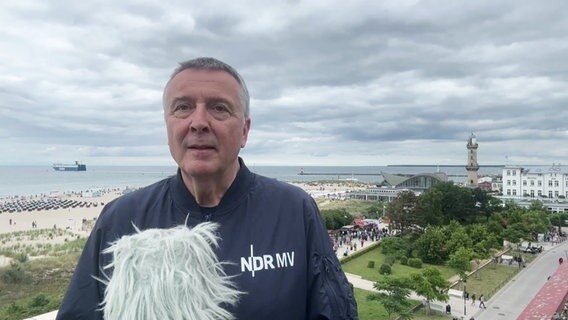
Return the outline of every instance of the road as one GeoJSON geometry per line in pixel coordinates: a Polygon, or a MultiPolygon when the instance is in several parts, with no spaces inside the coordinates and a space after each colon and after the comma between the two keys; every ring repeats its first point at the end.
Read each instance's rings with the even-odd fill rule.
{"type": "Polygon", "coordinates": [[[568,245],[568,241],[555,246],[550,246],[522,271],[518,274],[502,289],[486,303],[488,309],[482,310],[478,310],[474,316],[476,320],[482,320],[517,319],[524,309],[540,290],[547,280],[548,276],[552,275],[559,265],[558,262],[559,257],[564,257],[565,262],[567,259],[568,245]]]}

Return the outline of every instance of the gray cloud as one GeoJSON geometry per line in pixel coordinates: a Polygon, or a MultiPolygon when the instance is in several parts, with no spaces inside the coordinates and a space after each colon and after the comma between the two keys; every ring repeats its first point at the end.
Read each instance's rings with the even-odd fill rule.
{"type": "Polygon", "coordinates": [[[285,1],[271,4],[255,0],[227,3],[223,1],[176,1],[165,4],[157,1],[72,1],[46,2],[32,0],[0,3],[0,137],[4,151],[0,164],[26,163],[33,164],[79,158],[90,164],[170,164],[161,106],[161,91],[176,63],[197,56],[215,56],[235,66],[245,76],[252,98],[252,129],[243,155],[250,163],[262,164],[380,165],[402,163],[458,164],[465,162],[465,139],[474,131],[480,142],[480,163],[504,163],[504,157],[523,164],[561,162],[568,151],[564,143],[568,137],[568,64],[564,56],[568,48],[568,21],[564,17],[568,4],[560,0],[544,4],[531,1],[349,1],[285,1]]]}

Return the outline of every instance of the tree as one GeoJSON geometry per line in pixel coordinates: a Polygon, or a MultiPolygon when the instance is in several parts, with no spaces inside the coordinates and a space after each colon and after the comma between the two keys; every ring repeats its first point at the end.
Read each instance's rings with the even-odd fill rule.
{"type": "Polygon", "coordinates": [[[442,192],[436,189],[431,188],[422,194],[419,198],[419,203],[417,213],[417,224],[423,227],[427,227],[429,225],[441,225],[443,222],[442,206],[443,196],[442,192]]]}
{"type": "Polygon", "coordinates": [[[468,248],[460,247],[455,253],[450,256],[448,263],[449,266],[458,270],[458,274],[460,275],[460,279],[465,280],[467,277],[467,272],[472,271],[471,260],[474,255],[472,249],[468,248]]]}
{"type": "Polygon", "coordinates": [[[408,245],[404,242],[406,242],[403,238],[399,237],[387,237],[380,242],[381,248],[382,253],[388,256],[393,256],[399,258],[406,255],[408,250],[408,245]]]}
{"type": "Polygon", "coordinates": [[[531,211],[546,211],[546,210],[542,201],[538,200],[532,200],[529,209],[531,211]]]}
{"type": "Polygon", "coordinates": [[[467,248],[471,248],[473,244],[472,241],[465,231],[465,230],[461,225],[458,229],[453,229],[450,238],[447,242],[447,250],[450,255],[455,252],[462,247],[467,248]]]}
{"type": "MultiPolygon", "coordinates": [[[[441,205],[440,212],[441,224],[445,224],[452,220],[455,220],[461,223],[468,223],[474,220],[475,216],[474,215],[475,201],[471,189],[458,186],[453,184],[453,182],[446,182],[437,184],[426,191],[423,195],[431,193],[439,192],[442,196],[441,200],[439,200],[438,196],[431,196],[431,199],[436,199],[441,205]]],[[[431,206],[436,206],[439,204],[432,204],[435,202],[431,202],[431,206]]],[[[436,208],[432,210],[437,210],[436,208]]]]}
{"type": "Polygon", "coordinates": [[[411,308],[413,304],[408,298],[413,287],[412,282],[409,277],[386,276],[375,283],[373,287],[379,291],[366,297],[370,300],[375,300],[382,304],[390,319],[395,315],[399,315],[405,317],[410,317],[411,313],[410,307],[411,308]]]}
{"type": "Polygon", "coordinates": [[[524,239],[528,239],[528,233],[524,226],[521,222],[517,222],[515,223],[510,225],[505,229],[502,232],[502,237],[506,240],[510,242],[519,245],[523,238],[524,239]]]}
{"type": "Polygon", "coordinates": [[[340,228],[351,223],[353,220],[353,216],[344,209],[329,209],[327,210],[321,210],[321,214],[327,229],[330,230],[335,230],[340,228]]]}
{"type": "Polygon", "coordinates": [[[387,215],[391,221],[391,229],[398,230],[403,234],[416,222],[415,215],[415,210],[417,203],[418,199],[413,191],[401,191],[398,195],[388,206],[387,211],[387,215]]]}
{"type": "Polygon", "coordinates": [[[379,203],[374,202],[373,204],[368,207],[364,210],[365,215],[367,218],[376,219],[382,217],[383,213],[383,209],[386,204],[382,202],[377,202],[379,203]]]}
{"type": "Polygon", "coordinates": [[[486,191],[479,188],[472,189],[473,200],[475,204],[475,216],[485,216],[487,221],[493,213],[500,211],[502,208],[502,203],[500,199],[494,197],[486,191]]]}
{"type": "Polygon", "coordinates": [[[450,283],[444,278],[439,270],[435,268],[429,267],[424,269],[421,273],[415,273],[410,275],[413,285],[413,289],[417,294],[426,298],[427,314],[430,314],[430,301],[435,300],[444,301],[444,302],[448,301],[449,297],[445,290],[450,287],[450,283]]]}
{"type": "Polygon", "coordinates": [[[474,224],[467,227],[467,232],[470,238],[473,243],[478,243],[482,241],[486,238],[488,234],[486,225],[478,224],[474,224]]]}
{"type": "Polygon", "coordinates": [[[474,255],[472,249],[467,249],[462,247],[458,249],[455,253],[450,256],[448,263],[449,266],[458,270],[458,274],[461,282],[462,282],[464,294],[465,294],[465,284],[467,280],[467,272],[472,271],[471,260],[474,255]]]}
{"type": "Polygon", "coordinates": [[[417,255],[426,263],[439,264],[446,260],[448,256],[446,245],[446,240],[443,232],[441,227],[434,226],[430,226],[425,229],[425,231],[416,242],[415,247],[417,251],[417,255]]]}

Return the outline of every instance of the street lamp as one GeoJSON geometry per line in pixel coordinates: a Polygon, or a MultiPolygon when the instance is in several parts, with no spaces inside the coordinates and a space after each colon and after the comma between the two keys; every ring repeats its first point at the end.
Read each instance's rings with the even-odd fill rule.
{"type": "Polygon", "coordinates": [[[464,289],[463,294],[464,310],[464,318],[467,314],[466,305],[467,305],[466,301],[467,297],[466,295],[467,295],[466,287],[465,282],[466,284],[466,279],[463,279],[463,287],[464,289]]]}

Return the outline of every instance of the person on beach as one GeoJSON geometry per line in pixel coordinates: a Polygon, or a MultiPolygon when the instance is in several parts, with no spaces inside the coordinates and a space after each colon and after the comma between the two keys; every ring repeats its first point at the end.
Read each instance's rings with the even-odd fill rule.
{"type": "MultiPolygon", "coordinates": [[[[177,174],[149,186],[124,195],[107,204],[102,211],[89,237],[64,298],[56,319],[103,319],[102,302],[106,302],[109,286],[105,280],[119,272],[107,250],[128,237],[154,230],[169,230],[181,225],[196,229],[208,222],[216,222],[219,241],[214,253],[225,273],[240,293],[238,304],[221,305],[237,319],[357,319],[357,307],[347,279],[334,252],[315,201],[300,188],[252,173],[239,156],[240,149],[245,147],[251,125],[249,109],[249,94],[243,78],[230,66],[214,58],[199,58],[180,63],[165,86],[162,99],[169,150],[178,167],[177,174]]],[[[200,262],[189,259],[183,262],[189,266],[200,262]]],[[[142,280],[133,289],[149,285],[142,280]]],[[[129,300],[116,302],[128,307],[129,300]]],[[[203,299],[208,303],[214,299],[203,299]]]]}

